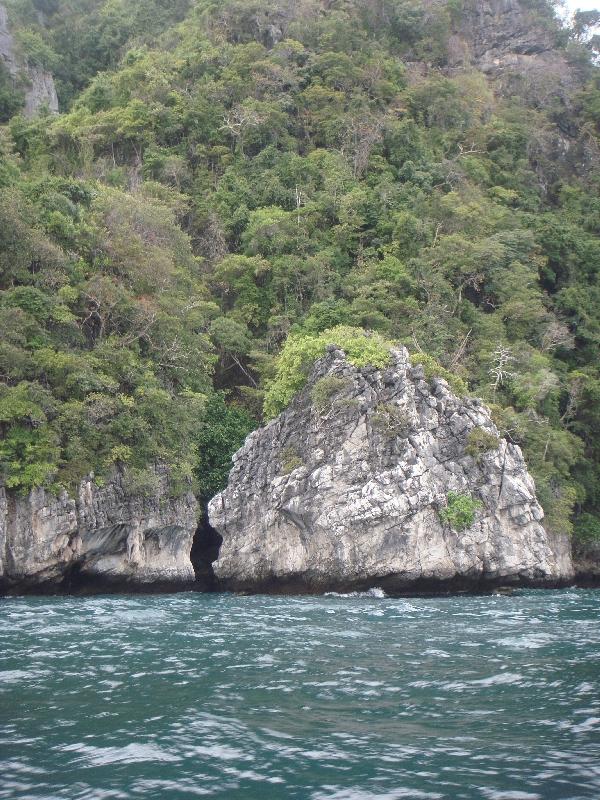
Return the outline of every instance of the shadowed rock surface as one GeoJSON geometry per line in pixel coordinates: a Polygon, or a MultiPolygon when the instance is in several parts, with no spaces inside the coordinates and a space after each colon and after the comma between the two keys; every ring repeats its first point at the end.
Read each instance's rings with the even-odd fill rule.
{"type": "Polygon", "coordinates": [[[600,541],[593,542],[580,542],[575,545],[573,549],[573,561],[576,574],[576,583],[580,586],[589,586],[596,587],[600,586],[600,541]]]}
{"type": "Polygon", "coordinates": [[[189,557],[197,522],[197,502],[191,492],[179,498],[170,497],[167,474],[160,468],[156,468],[157,481],[155,489],[150,495],[135,495],[128,490],[122,474],[118,472],[101,488],[90,477],[81,482],[76,499],[63,492],[58,498],[39,488],[23,499],[0,487],[0,588],[9,592],[36,590],[90,590],[95,588],[134,589],[163,589],[189,586],[194,580],[194,571],[189,557]]]}
{"type": "Polygon", "coordinates": [[[389,369],[357,368],[348,363],[343,352],[333,347],[316,365],[307,385],[284,413],[250,436],[235,456],[227,488],[209,503],[210,524],[224,538],[214,569],[218,587],[246,591],[313,591],[363,589],[377,585],[390,592],[485,588],[497,585],[555,585],[570,580],[573,574],[568,538],[547,533],[542,524],[543,512],[519,447],[499,438],[496,448],[473,457],[466,452],[469,433],[475,429],[499,436],[486,407],[480,400],[456,397],[443,379],[426,380],[422,366],[411,366],[406,349],[394,350],[389,369]],[[450,492],[467,495],[479,503],[472,526],[456,531],[439,517],[450,492]],[[336,390],[316,408],[314,386],[324,379],[336,390]]]}

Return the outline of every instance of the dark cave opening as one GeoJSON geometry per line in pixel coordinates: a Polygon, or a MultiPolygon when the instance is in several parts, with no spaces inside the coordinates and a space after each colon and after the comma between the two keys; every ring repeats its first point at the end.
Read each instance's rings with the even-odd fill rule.
{"type": "Polygon", "coordinates": [[[82,572],[83,560],[78,560],[69,565],[65,571],[62,579],[58,587],[58,591],[62,593],[73,594],[79,594],[85,587],[86,583],[86,579],[82,572]]]}
{"type": "Polygon", "coordinates": [[[210,524],[207,510],[205,506],[193,539],[190,557],[194,570],[196,579],[195,588],[199,591],[211,592],[217,590],[217,581],[212,564],[217,560],[222,542],[222,537],[210,524]]]}

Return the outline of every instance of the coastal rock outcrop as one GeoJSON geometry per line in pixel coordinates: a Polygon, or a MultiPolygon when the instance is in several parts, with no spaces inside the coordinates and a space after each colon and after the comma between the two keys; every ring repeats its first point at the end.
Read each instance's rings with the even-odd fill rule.
{"type": "Polygon", "coordinates": [[[47,108],[50,113],[58,113],[59,108],[56,88],[52,74],[38,66],[29,65],[20,57],[16,51],[14,39],[9,28],[8,17],[6,8],[0,4],[0,59],[14,80],[23,83],[24,95],[24,114],[28,117],[33,116],[43,108],[47,108]]]}
{"type": "Polygon", "coordinates": [[[63,492],[57,497],[41,489],[34,490],[28,497],[20,497],[0,487],[0,588],[6,592],[16,591],[91,588],[177,588],[194,582],[194,572],[190,559],[190,552],[197,523],[198,504],[191,491],[178,498],[170,497],[168,475],[162,467],[155,467],[156,482],[151,492],[141,494],[132,492],[123,473],[117,470],[103,486],[97,485],[90,476],[81,482],[74,498],[63,492]]]}
{"type": "Polygon", "coordinates": [[[250,435],[235,457],[227,488],[209,503],[209,522],[224,540],[213,569],[220,588],[247,591],[316,591],[382,588],[390,592],[479,588],[498,585],[553,585],[570,580],[573,575],[568,538],[547,533],[542,524],[543,512],[519,447],[500,437],[486,406],[480,400],[457,397],[442,378],[427,380],[422,365],[412,365],[404,347],[393,351],[388,369],[356,368],[348,362],[343,352],[332,345],[315,367],[309,381],[284,413],[250,435]],[[466,505],[466,519],[452,517],[452,504],[466,505]]]}

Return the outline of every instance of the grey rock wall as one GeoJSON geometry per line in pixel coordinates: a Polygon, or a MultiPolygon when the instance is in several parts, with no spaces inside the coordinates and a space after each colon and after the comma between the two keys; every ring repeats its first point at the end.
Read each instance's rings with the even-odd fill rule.
{"type": "Polygon", "coordinates": [[[411,366],[406,349],[395,350],[389,369],[353,368],[340,350],[333,347],[317,365],[307,385],[284,413],[250,436],[235,456],[227,488],[209,503],[210,523],[224,539],[214,569],[220,588],[248,591],[316,591],[379,587],[395,593],[416,589],[473,588],[502,584],[552,585],[571,580],[573,572],[567,537],[550,535],[542,526],[543,512],[519,447],[500,438],[496,448],[475,458],[466,452],[469,432],[476,428],[497,436],[489,411],[480,400],[455,397],[444,380],[425,380],[422,366],[411,366]],[[472,526],[462,531],[454,530],[439,517],[450,491],[468,495],[480,503],[472,526]],[[312,399],[313,388],[320,379],[334,377],[342,388],[319,410],[312,399]]]}
{"type": "Polygon", "coordinates": [[[6,8],[0,4],[0,57],[10,74],[16,81],[24,83],[25,99],[24,114],[29,117],[33,116],[43,108],[47,108],[51,113],[58,113],[58,99],[52,74],[40,68],[26,65],[16,53],[14,39],[10,31],[6,8]]]}
{"type": "Polygon", "coordinates": [[[76,579],[79,586],[94,585],[119,588],[183,587],[194,582],[194,572],[190,559],[191,546],[197,523],[197,501],[191,493],[178,498],[170,498],[167,474],[157,467],[157,487],[150,496],[135,495],[128,491],[123,474],[118,472],[101,488],[90,478],[81,481],[76,498],[63,492],[58,498],[41,489],[34,490],[28,497],[20,497],[0,487],[0,587],[5,591],[26,591],[34,589],[70,588],[70,581],[76,579]]]}
{"type": "Polygon", "coordinates": [[[574,65],[568,61],[563,50],[557,46],[558,29],[551,20],[545,21],[540,11],[532,9],[522,0],[468,0],[448,44],[449,65],[451,69],[474,66],[492,79],[499,90],[506,94],[516,93],[525,98],[534,106],[545,108],[549,102],[570,104],[570,96],[582,79],[574,65]]]}

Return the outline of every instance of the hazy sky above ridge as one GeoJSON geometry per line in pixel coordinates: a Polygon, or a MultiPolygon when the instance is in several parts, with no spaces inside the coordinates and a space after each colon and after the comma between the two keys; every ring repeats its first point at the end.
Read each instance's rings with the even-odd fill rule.
{"type": "Polygon", "coordinates": [[[570,14],[577,10],[587,10],[600,9],[600,0],[566,0],[565,5],[566,11],[570,14]]]}

